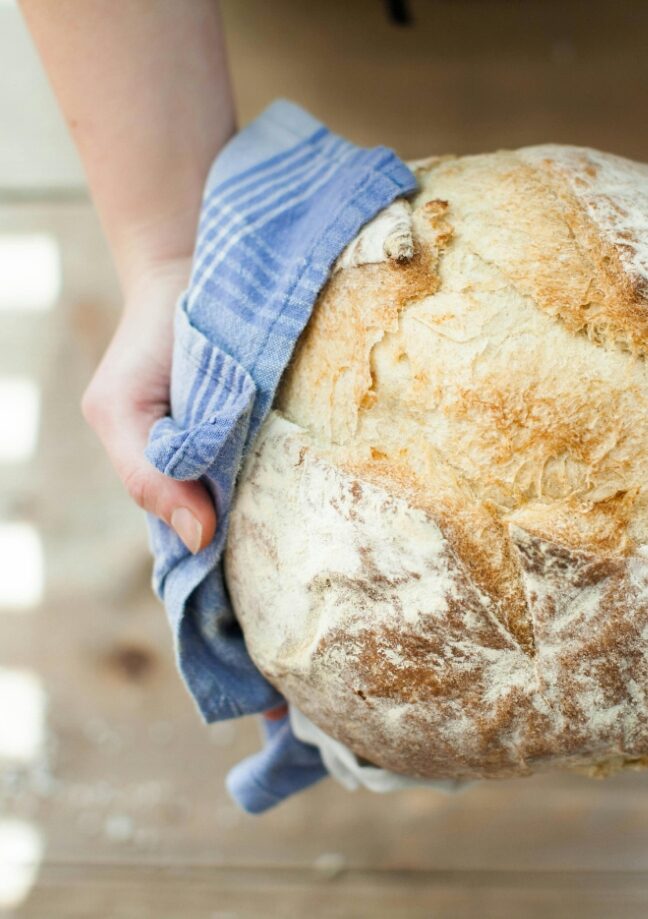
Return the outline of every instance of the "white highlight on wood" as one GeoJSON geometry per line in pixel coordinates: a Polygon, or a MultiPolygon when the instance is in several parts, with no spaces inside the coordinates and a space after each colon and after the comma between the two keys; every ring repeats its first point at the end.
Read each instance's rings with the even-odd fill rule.
{"type": "Polygon", "coordinates": [[[43,595],[44,577],[44,561],[42,543],[38,532],[32,525],[22,522],[0,524],[0,610],[20,611],[32,608],[40,603],[43,595]]]}
{"type": "Polygon", "coordinates": [[[40,408],[40,391],[35,381],[27,376],[0,377],[0,462],[23,462],[31,458],[35,451],[39,424],[40,408]]]}
{"type": "Polygon", "coordinates": [[[48,234],[10,234],[0,236],[0,310],[42,311],[51,309],[59,298],[61,287],[61,268],[59,248],[55,238],[48,234]]]}
{"type": "Polygon", "coordinates": [[[2,714],[0,721],[0,761],[9,761],[13,763],[30,763],[41,753],[44,741],[46,696],[41,682],[31,671],[0,667],[0,710],[2,714]]]}

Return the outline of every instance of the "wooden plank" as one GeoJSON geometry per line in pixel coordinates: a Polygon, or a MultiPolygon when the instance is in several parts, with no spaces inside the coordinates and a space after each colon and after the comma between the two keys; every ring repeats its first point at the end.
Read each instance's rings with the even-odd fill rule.
{"type": "Polygon", "coordinates": [[[23,919],[50,919],[54,917],[93,919],[140,919],[153,916],[157,919],[208,917],[215,919],[292,919],[306,917],[329,919],[393,919],[435,919],[440,916],[455,919],[494,919],[523,916],[527,919],[607,919],[613,915],[631,919],[644,919],[648,905],[648,878],[626,872],[593,874],[526,872],[456,872],[348,872],[332,880],[313,872],[283,869],[240,869],[211,866],[193,867],[91,866],[46,865],[36,887],[19,910],[23,919]]]}

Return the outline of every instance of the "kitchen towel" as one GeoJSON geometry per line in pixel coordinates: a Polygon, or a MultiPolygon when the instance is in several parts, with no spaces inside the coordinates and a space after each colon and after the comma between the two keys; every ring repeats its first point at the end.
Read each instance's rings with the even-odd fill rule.
{"type": "MultiPolygon", "coordinates": [[[[179,669],[205,721],[209,722],[262,712],[284,701],[252,663],[228,597],[222,569],[222,555],[227,536],[228,514],[238,471],[271,406],[275,390],[334,261],[360,228],[393,200],[416,189],[416,179],[402,161],[388,148],[363,149],[338,136],[297,105],[278,99],[227,144],[213,162],[205,188],[189,284],[178,303],[175,316],[170,415],[158,421],[151,430],[146,456],[162,473],[181,480],[201,479],[210,490],[219,520],[213,543],[193,557],[172,529],[149,514],[150,543],[154,557],[153,587],[164,603],[173,632],[179,669]]],[[[242,808],[257,813],[328,774],[317,749],[295,737],[287,717],[276,723],[265,723],[265,749],[237,766],[228,777],[228,789],[242,808]]]]}

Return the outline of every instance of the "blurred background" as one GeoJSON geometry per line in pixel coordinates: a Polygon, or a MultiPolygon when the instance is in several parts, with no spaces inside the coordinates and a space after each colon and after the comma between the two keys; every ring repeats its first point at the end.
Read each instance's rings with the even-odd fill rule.
{"type": "MultiPolygon", "coordinates": [[[[107,249],[88,199],[82,172],[14,2],[0,2],[0,729],[0,915],[49,917],[206,917],[228,919],[291,917],[553,917],[643,917],[648,914],[648,774],[626,773],[603,782],[568,775],[475,785],[456,797],[417,788],[386,797],[344,791],[329,780],[258,819],[243,814],[231,803],[222,784],[228,768],[260,745],[255,718],[204,727],[176,674],[164,612],[152,595],[144,516],[129,502],[79,411],[80,395],[109,339],[121,305],[107,249]]],[[[390,144],[404,158],[551,142],[583,144],[648,161],[648,4],[643,0],[420,0],[407,4],[413,22],[399,25],[403,5],[375,0],[223,0],[223,10],[241,125],[279,94],[293,99],[358,144],[390,144]]]]}

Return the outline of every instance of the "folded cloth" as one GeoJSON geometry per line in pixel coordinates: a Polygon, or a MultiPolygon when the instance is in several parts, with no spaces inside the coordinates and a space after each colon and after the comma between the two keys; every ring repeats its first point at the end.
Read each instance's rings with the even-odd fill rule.
{"type": "Polygon", "coordinates": [[[226,781],[227,789],[235,801],[249,813],[258,814],[281,802],[285,798],[309,786],[327,774],[327,769],[322,760],[321,751],[317,744],[303,743],[293,732],[292,722],[287,716],[277,721],[262,720],[262,728],[265,739],[265,746],[261,751],[246,758],[229,771],[226,781]]]}
{"type": "Polygon", "coordinates": [[[386,793],[410,787],[426,787],[435,791],[454,794],[474,784],[473,780],[451,779],[430,779],[409,777],[381,768],[362,760],[343,744],[328,735],[318,727],[294,705],[289,705],[290,724],[294,736],[308,745],[317,747],[323,762],[329,774],[350,791],[363,787],[377,793],[386,793]]]}
{"type": "MultiPolygon", "coordinates": [[[[262,712],[284,701],[252,663],[228,597],[221,566],[236,475],[270,407],[279,381],[335,259],[363,225],[398,196],[414,191],[417,181],[404,164],[387,148],[361,149],[333,133],[297,105],[279,99],[227,144],[211,166],[204,195],[190,281],[176,308],[171,386],[171,415],[158,421],[151,430],[146,456],[161,472],[180,480],[201,479],[210,490],[219,520],[212,544],[193,557],[171,528],[149,514],[150,543],[154,557],[153,586],[165,605],[173,632],[179,669],[206,722],[262,712]]],[[[294,737],[287,717],[269,730],[266,751],[249,766],[235,769],[227,786],[239,804],[257,813],[327,774],[318,751],[294,737]]]]}

